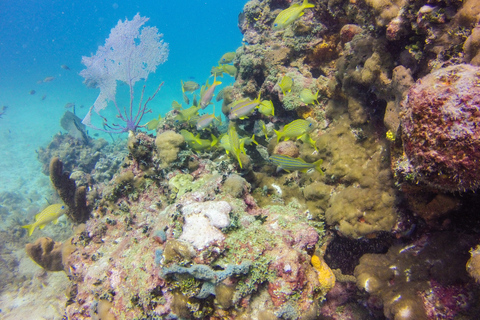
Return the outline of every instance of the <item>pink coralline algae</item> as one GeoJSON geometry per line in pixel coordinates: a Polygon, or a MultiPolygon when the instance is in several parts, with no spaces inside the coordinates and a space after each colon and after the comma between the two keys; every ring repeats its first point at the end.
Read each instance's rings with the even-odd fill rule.
{"type": "Polygon", "coordinates": [[[465,64],[443,68],[431,73],[418,81],[410,90],[402,106],[402,120],[404,151],[419,180],[436,188],[447,191],[464,191],[477,189],[480,185],[480,131],[479,127],[480,119],[480,68],[465,64]]]}

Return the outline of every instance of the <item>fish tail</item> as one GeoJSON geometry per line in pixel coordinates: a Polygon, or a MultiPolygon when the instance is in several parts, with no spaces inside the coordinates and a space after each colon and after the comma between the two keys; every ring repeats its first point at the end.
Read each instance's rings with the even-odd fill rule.
{"type": "Polygon", "coordinates": [[[239,163],[241,169],[243,169],[242,163],[240,159],[240,152],[238,152],[240,151],[236,152],[236,156],[239,163]]]}
{"type": "Polygon", "coordinates": [[[258,144],[258,143],[255,139],[255,134],[253,134],[251,140],[252,138],[252,142],[256,144],[257,146],[258,144]]]}
{"type": "Polygon", "coordinates": [[[320,159],[313,163],[315,165],[315,169],[323,175],[324,173],[321,167],[321,166],[323,163],[323,159],[320,159]]]}
{"type": "Polygon", "coordinates": [[[27,225],[21,227],[24,228],[28,230],[28,235],[31,236],[36,226],[34,225],[36,224],[31,224],[27,225]]]}
{"type": "Polygon", "coordinates": [[[315,6],[315,5],[308,3],[308,0],[304,0],[303,3],[302,7],[303,6],[305,8],[311,8],[315,6]]]}
{"type": "Polygon", "coordinates": [[[277,136],[277,145],[279,143],[281,136],[281,132],[274,130],[274,131],[277,136]]]}
{"type": "Polygon", "coordinates": [[[210,146],[212,147],[216,145],[218,142],[218,138],[216,137],[212,134],[211,135],[212,141],[210,146]]]}

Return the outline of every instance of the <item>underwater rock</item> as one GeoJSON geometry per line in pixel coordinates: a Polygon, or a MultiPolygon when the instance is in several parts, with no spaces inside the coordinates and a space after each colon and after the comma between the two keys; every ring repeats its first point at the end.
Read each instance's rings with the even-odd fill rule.
{"type": "Polygon", "coordinates": [[[273,154],[285,155],[293,158],[297,158],[298,157],[300,153],[299,149],[295,143],[295,142],[291,140],[286,140],[288,141],[282,141],[278,143],[275,147],[273,151],[273,154]]]}
{"type": "Polygon", "coordinates": [[[248,190],[250,186],[246,180],[240,176],[236,174],[231,174],[225,181],[223,185],[223,190],[227,193],[231,195],[236,198],[241,198],[244,194],[248,190]]]}
{"type": "Polygon", "coordinates": [[[438,189],[452,192],[459,191],[476,190],[480,185],[480,133],[478,126],[480,119],[480,68],[469,65],[463,64],[439,69],[419,80],[409,91],[407,96],[402,105],[403,148],[407,159],[416,178],[428,185],[438,189]]]}
{"type": "Polygon", "coordinates": [[[182,207],[182,211],[185,221],[183,227],[183,231],[179,238],[181,240],[187,241],[194,245],[196,249],[201,250],[213,243],[221,243],[225,238],[220,229],[227,227],[230,223],[229,214],[232,208],[226,201],[208,201],[207,202],[195,203],[182,207]]]}
{"type": "Polygon", "coordinates": [[[370,301],[374,301],[373,297],[378,298],[377,303],[382,302],[385,316],[390,319],[404,318],[409,319],[436,319],[446,317],[452,320],[456,314],[466,312],[472,296],[468,297],[463,293],[470,280],[465,269],[465,264],[468,259],[468,249],[473,240],[472,236],[447,232],[442,232],[423,237],[411,244],[391,247],[386,254],[364,254],[354,272],[357,279],[357,286],[371,295],[370,301]],[[435,305],[430,302],[431,300],[444,301],[435,305]]]}

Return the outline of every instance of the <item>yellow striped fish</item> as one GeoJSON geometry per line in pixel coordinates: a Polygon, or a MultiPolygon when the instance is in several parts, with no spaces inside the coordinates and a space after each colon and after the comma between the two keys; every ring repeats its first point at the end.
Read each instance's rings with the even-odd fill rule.
{"type": "Polygon", "coordinates": [[[277,143],[279,142],[282,137],[287,138],[284,140],[287,140],[291,138],[299,138],[303,136],[309,132],[312,128],[312,123],[306,120],[301,119],[297,119],[288,124],[284,126],[283,130],[279,131],[274,130],[277,136],[277,143]]]}
{"type": "Polygon", "coordinates": [[[234,125],[230,124],[228,131],[228,135],[231,149],[235,155],[239,163],[240,167],[240,168],[244,169],[243,168],[240,158],[241,147],[240,146],[240,140],[237,132],[234,125]]]}
{"type": "Polygon", "coordinates": [[[292,78],[288,76],[284,76],[281,80],[279,84],[279,86],[281,89],[283,93],[283,95],[286,95],[287,92],[290,92],[293,85],[293,80],[292,78]]]}
{"type": "Polygon", "coordinates": [[[293,4],[288,8],[280,12],[274,21],[273,26],[273,30],[283,29],[292,23],[304,14],[304,10],[308,8],[313,8],[315,5],[308,3],[308,0],[304,0],[302,4],[297,3],[293,4]]]}
{"type": "Polygon", "coordinates": [[[314,169],[323,174],[323,170],[320,168],[323,162],[323,158],[313,163],[306,163],[303,159],[299,158],[294,158],[284,155],[273,155],[268,159],[279,168],[284,170],[288,172],[297,170],[302,172],[306,172],[310,169],[314,169]]]}
{"type": "Polygon", "coordinates": [[[35,223],[23,226],[21,227],[27,230],[30,237],[37,226],[39,229],[43,229],[48,223],[53,221],[54,225],[58,223],[58,218],[65,213],[66,206],[62,204],[52,204],[43,210],[35,216],[35,223]]]}

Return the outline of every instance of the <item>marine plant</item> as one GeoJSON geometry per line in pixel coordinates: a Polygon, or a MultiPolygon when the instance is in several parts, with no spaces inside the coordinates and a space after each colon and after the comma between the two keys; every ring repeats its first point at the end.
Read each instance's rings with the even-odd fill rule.
{"type": "Polygon", "coordinates": [[[134,87],[136,82],[142,79],[147,80],[149,74],[156,71],[157,66],[165,62],[168,56],[168,44],[161,40],[162,34],[159,34],[156,27],[143,27],[140,33],[140,29],[150,18],[142,17],[137,13],[132,20],[119,21],[111,31],[104,46],[99,47],[96,54],[90,57],[82,56],[82,62],[87,68],[81,71],[80,75],[85,78],[84,83],[90,88],[100,88],[100,93],[83,120],[82,123],[94,129],[110,133],[120,133],[137,130],[145,113],[152,112],[147,107],[148,103],[153,99],[160,89],[163,83],[159,85],[156,91],[143,103],[143,98],[145,90],[144,84],[136,112],[134,105],[134,87]],[[122,109],[116,99],[116,93],[117,81],[121,81],[128,85],[129,91],[129,106],[122,109]],[[107,107],[108,101],[112,101],[117,111],[117,117],[126,124],[108,123],[107,119],[98,113],[107,107]],[[92,110],[103,118],[103,129],[97,127],[92,124],[92,110]]]}

